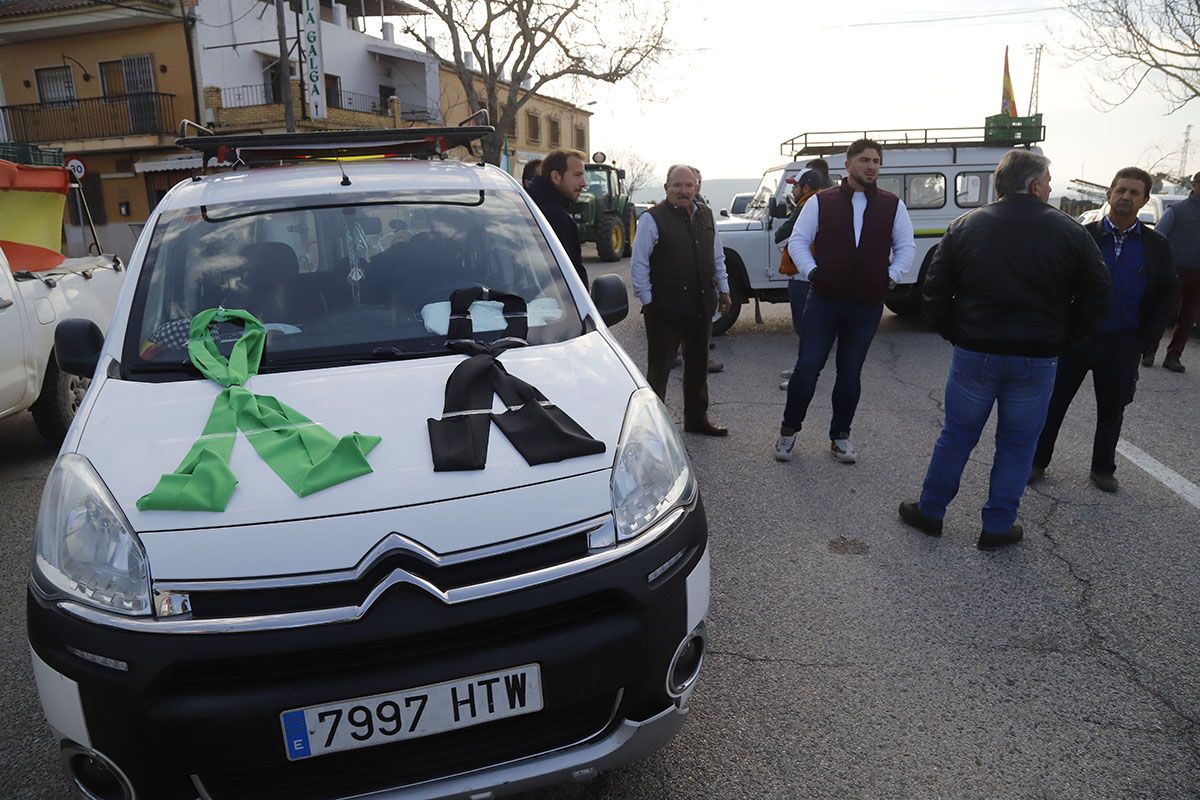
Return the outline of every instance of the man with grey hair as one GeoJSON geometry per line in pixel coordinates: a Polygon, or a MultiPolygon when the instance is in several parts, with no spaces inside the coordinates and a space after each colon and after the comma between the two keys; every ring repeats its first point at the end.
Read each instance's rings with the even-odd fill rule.
{"type": "Polygon", "coordinates": [[[1026,149],[1015,149],[1004,155],[994,173],[998,199],[953,221],[931,259],[924,288],[925,312],[937,331],[955,346],[945,392],[945,422],[930,460],[919,501],[902,502],[899,511],[904,522],[931,536],[941,536],[947,506],[958,492],[961,475],[993,408],[997,407],[996,449],[991,471],[989,497],[982,510],[982,530],[976,546],[985,551],[1019,542],[1024,535],[1016,517],[1054,385],[1059,353],[1090,336],[1107,314],[1113,290],[1106,263],[1092,236],[1072,219],[1047,204],[1051,179],[1048,159],[1026,149]]]}
{"type": "Polygon", "coordinates": [[[708,418],[708,368],[711,320],[715,311],[726,313],[731,304],[723,250],[709,206],[697,202],[698,181],[693,169],[682,163],[670,167],[664,187],[667,197],[641,216],[633,242],[630,268],[634,292],[641,302],[647,338],[647,383],[665,401],[669,373],[677,350],[682,343],[683,357],[684,431],[711,436],[727,436],[728,430],[708,418]]]}

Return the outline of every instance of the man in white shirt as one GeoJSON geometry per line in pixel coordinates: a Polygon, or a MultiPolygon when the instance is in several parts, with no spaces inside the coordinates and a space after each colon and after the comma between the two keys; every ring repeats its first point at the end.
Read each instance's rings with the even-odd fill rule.
{"type": "Polygon", "coordinates": [[[816,382],[837,340],[837,376],[832,394],[833,413],[829,432],[831,453],[841,463],[854,463],[858,457],[850,439],[850,429],[861,393],[861,371],[880,320],[886,291],[909,269],[915,252],[912,224],[903,200],[875,185],[882,163],[882,148],[875,140],[859,139],[848,147],[845,165],[847,175],[841,186],[822,191],[806,204],[797,219],[787,247],[802,278],[809,282],[810,292],[803,317],[800,352],[788,386],[787,402],[775,451],[776,460],[790,461],[796,438],[814,394],[816,382]]]}

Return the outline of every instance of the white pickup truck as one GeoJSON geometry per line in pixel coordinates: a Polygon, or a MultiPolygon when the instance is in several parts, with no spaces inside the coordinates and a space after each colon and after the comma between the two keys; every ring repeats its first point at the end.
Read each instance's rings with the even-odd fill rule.
{"type": "Polygon", "coordinates": [[[793,160],[767,170],[744,215],[716,221],[726,255],[732,299],[731,310],[713,322],[713,335],[721,335],[737,321],[742,305],[754,301],[758,320],[758,302],[788,302],[787,277],[777,271],[784,244],[775,242],[774,233],[790,212],[788,179],[802,173],[808,160],[823,156],[831,167],[830,176],[835,184],[842,180],[845,148],[857,137],[874,138],[885,147],[877,186],[898,195],[906,203],[914,228],[917,252],[910,268],[886,297],[887,307],[900,316],[920,313],[922,288],[927,265],[948,224],[961,215],[994,200],[993,172],[1003,155],[1015,147],[1027,147],[1045,137],[1039,116],[1033,129],[990,135],[985,129],[969,128],[807,133],[781,143],[781,152],[793,160]]]}
{"type": "Polygon", "coordinates": [[[0,419],[30,409],[40,433],[53,444],[61,442],[91,380],[61,372],[54,356],[54,333],[58,322],[68,318],[88,319],[105,332],[115,308],[118,291],[125,274],[119,258],[109,255],[68,259],[56,268],[37,272],[14,271],[0,249],[0,419]]]}

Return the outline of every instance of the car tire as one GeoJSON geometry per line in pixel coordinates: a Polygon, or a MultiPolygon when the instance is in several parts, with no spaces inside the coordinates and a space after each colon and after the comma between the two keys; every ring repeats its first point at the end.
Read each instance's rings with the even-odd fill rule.
{"type": "Polygon", "coordinates": [[[604,218],[599,225],[596,240],[597,251],[601,260],[605,262],[615,262],[620,260],[625,247],[625,229],[620,218],[610,216],[604,218]]]}
{"type": "Polygon", "coordinates": [[[39,397],[30,409],[39,432],[48,443],[58,446],[63,441],[91,380],[62,372],[53,356],[48,365],[39,397]]]}

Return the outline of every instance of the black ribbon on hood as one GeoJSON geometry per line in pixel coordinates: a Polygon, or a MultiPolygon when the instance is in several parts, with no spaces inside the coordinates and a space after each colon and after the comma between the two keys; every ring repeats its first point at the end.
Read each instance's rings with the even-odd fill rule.
{"type": "Polygon", "coordinates": [[[604,443],[595,439],[575,421],[530,384],[509,374],[497,358],[505,349],[526,344],[528,325],[525,301],[520,296],[475,287],[455,291],[451,297],[448,347],[469,356],[454,369],[447,381],[442,419],[427,419],[435,472],[476,470],[485,468],[491,423],[495,423],[530,466],[606,452],[604,443]],[[507,324],[506,336],[491,344],[475,341],[469,308],[477,300],[490,300],[502,303],[507,324]],[[494,394],[498,395],[507,410],[501,413],[492,412],[494,394]]]}

